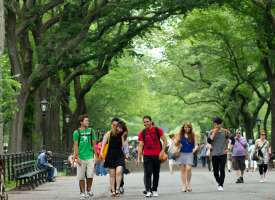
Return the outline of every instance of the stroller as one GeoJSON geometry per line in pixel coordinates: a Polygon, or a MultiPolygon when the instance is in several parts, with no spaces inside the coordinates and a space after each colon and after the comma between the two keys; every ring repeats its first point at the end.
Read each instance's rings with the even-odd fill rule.
{"type": "Polygon", "coordinates": [[[5,192],[5,187],[4,172],[4,164],[3,160],[0,160],[0,200],[8,200],[8,195],[6,191],[5,192]]]}

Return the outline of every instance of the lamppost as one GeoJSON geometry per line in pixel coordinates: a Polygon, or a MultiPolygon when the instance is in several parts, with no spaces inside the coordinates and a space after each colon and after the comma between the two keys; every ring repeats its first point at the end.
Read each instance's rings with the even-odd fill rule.
{"type": "Polygon", "coordinates": [[[256,124],[258,129],[258,137],[256,138],[260,138],[260,131],[261,119],[257,118],[256,120],[256,124]]]}
{"type": "Polygon", "coordinates": [[[70,116],[71,115],[67,114],[65,116],[66,132],[65,135],[66,133],[66,144],[67,152],[69,152],[69,144],[70,134],[69,130],[70,116]]]}
{"type": "Polygon", "coordinates": [[[45,142],[46,138],[45,140],[46,136],[46,114],[48,110],[48,101],[45,99],[43,99],[42,101],[41,99],[40,106],[42,113],[43,118],[42,125],[42,141],[43,139],[42,143],[44,149],[45,148],[45,144],[46,140],[45,142]]]}

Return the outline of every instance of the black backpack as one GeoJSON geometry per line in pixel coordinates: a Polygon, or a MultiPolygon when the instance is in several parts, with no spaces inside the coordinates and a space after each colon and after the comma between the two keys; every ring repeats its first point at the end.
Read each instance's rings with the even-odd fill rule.
{"type": "MultiPolygon", "coordinates": [[[[160,146],[161,150],[162,148],[162,144],[160,140],[160,136],[159,129],[158,127],[154,127],[155,129],[155,131],[157,135],[160,146]]],[[[146,134],[146,129],[143,129],[142,134],[144,145],[145,147],[145,140],[146,136],[145,138],[146,134]]]]}

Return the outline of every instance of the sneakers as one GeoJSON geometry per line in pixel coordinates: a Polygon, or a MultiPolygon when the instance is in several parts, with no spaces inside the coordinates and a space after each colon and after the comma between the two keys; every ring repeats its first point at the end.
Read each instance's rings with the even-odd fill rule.
{"type": "Polygon", "coordinates": [[[86,197],[85,193],[80,193],[80,200],[85,200],[86,198],[86,197]]]}
{"type": "Polygon", "coordinates": [[[119,193],[122,194],[124,194],[124,188],[122,187],[119,188],[119,193]]]}
{"type": "Polygon", "coordinates": [[[90,191],[91,192],[87,192],[87,196],[86,197],[90,199],[95,195],[90,191]]]}
{"type": "Polygon", "coordinates": [[[218,186],[217,190],[219,191],[223,191],[224,190],[222,186],[218,186]]]}
{"type": "Polygon", "coordinates": [[[236,182],[237,184],[240,183],[244,183],[243,177],[239,177],[236,182]]]}
{"type": "Polygon", "coordinates": [[[159,196],[157,191],[153,191],[152,194],[153,197],[158,197],[159,196]]]}
{"type": "Polygon", "coordinates": [[[152,193],[149,191],[148,190],[145,196],[146,197],[152,197],[152,193]]]}

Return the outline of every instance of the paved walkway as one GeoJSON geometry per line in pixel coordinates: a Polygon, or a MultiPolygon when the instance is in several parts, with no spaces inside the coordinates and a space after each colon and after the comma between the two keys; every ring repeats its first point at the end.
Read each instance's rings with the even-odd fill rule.
{"type": "MultiPolygon", "coordinates": [[[[185,193],[181,192],[180,177],[179,171],[171,175],[167,172],[161,172],[159,190],[160,196],[156,199],[163,200],[175,200],[187,198],[189,200],[261,200],[275,200],[275,171],[270,172],[268,181],[265,183],[258,183],[259,176],[258,173],[249,172],[245,174],[245,184],[235,184],[235,173],[226,174],[225,188],[224,186],[225,191],[219,193],[216,189],[216,185],[214,180],[212,174],[204,169],[194,169],[193,173],[192,182],[193,192],[189,193],[185,193]]],[[[78,186],[75,177],[58,177],[56,182],[44,184],[31,191],[11,191],[9,194],[9,200],[79,200],[78,186]]],[[[125,194],[119,198],[115,199],[133,199],[137,200],[144,199],[142,194],[143,188],[143,173],[137,172],[126,176],[125,180],[126,184],[125,189],[125,194]]],[[[108,177],[95,177],[94,188],[95,200],[111,199],[108,190],[108,177]]]]}

